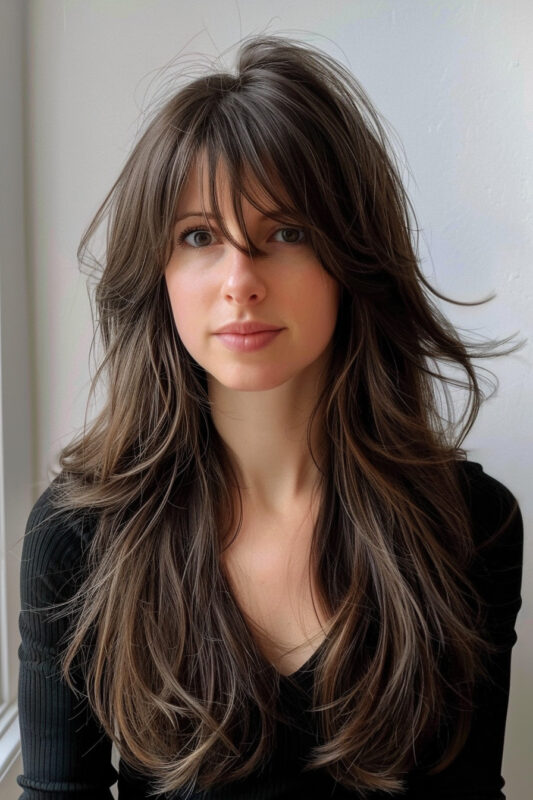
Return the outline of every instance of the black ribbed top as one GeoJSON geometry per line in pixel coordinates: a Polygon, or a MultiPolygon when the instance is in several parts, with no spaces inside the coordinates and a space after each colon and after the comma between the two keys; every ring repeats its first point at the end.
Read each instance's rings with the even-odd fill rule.
{"type": "MultiPolygon", "coordinates": [[[[69,598],[76,587],[84,554],[94,529],[87,517],[52,516],[50,486],[31,509],[22,551],[21,578],[19,709],[24,773],[16,778],[23,791],[20,800],[112,800],[110,788],[118,779],[119,800],[138,800],[149,797],[150,779],[134,778],[120,760],[118,773],[111,763],[111,744],[84,701],[77,701],[58,673],[58,643],[66,630],[67,620],[51,621],[35,608],[69,598]]],[[[491,543],[489,539],[517,502],[509,490],[474,462],[462,462],[466,493],[472,515],[474,536],[479,551],[469,576],[489,607],[488,625],[493,641],[501,645],[502,652],[489,660],[493,686],[477,691],[477,708],[469,738],[456,760],[439,775],[426,776],[421,768],[407,775],[407,792],[402,797],[421,800],[502,800],[504,781],[501,770],[510,681],[511,651],[516,641],[515,622],[521,603],[523,544],[522,517],[518,508],[506,532],[491,543]]],[[[359,794],[345,790],[323,771],[301,772],[305,757],[316,740],[308,723],[313,672],[318,650],[292,677],[295,685],[282,676],[280,702],[295,724],[278,724],[276,748],[267,767],[246,779],[209,792],[190,794],[188,800],[299,800],[357,798],[359,794]]],[[[375,791],[371,800],[390,800],[391,795],[375,791]]],[[[178,793],[173,798],[186,798],[178,793]]]]}

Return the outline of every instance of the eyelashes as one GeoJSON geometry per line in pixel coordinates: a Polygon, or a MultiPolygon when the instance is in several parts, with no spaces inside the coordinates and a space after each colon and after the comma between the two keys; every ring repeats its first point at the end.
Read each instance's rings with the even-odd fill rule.
{"type": "MultiPolygon", "coordinates": [[[[204,249],[205,246],[209,246],[209,243],[204,243],[204,245],[197,246],[186,243],[185,241],[192,233],[201,233],[213,236],[209,229],[203,226],[192,226],[184,229],[178,236],[176,242],[180,246],[188,245],[194,249],[204,249]]],[[[297,226],[285,226],[276,230],[274,235],[275,235],[283,231],[297,231],[303,234],[302,238],[301,238],[296,241],[283,241],[282,244],[297,245],[307,242],[307,235],[304,228],[297,226]]]]}

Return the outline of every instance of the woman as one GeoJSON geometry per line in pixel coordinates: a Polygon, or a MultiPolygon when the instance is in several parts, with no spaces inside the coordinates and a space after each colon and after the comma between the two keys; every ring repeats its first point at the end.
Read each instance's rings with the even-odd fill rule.
{"type": "Polygon", "coordinates": [[[181,87],[154,116],[83,238],[77,256],[85,262],[89,240],[109,213],[106,259],[95,294],[104,355],[94,383],[106,378],[106,400],[96,420],[60,454],[60,473],[34,506],[26,530],[21,575],[20,717],[24,766],[22,798],[108,798],[117,773],[111,762],[112,741],[119,753],[119,798],[154,796],[227,798],[440,797],[503,798],[501,768],[515,621],[521,603],[522,521],[516,500],[508,489],[467,459],[461,444],[484,398],[471,359],[517,349],[465,343],[433,304],[411,240],[410,209],[381,122],[354,77],[326,54],[282,37],[256,37],[241,44],[236,74],[214,72],[181,87]],[[468,403],[459,419],[453,419],[447,384],[464,386],[468,403]],[[456,368],[452,376],[442,372],[444,362],[456,368]]]}

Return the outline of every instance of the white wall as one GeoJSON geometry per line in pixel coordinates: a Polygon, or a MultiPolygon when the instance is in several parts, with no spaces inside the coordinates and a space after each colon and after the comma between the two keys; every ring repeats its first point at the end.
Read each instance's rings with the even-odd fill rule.
{"type": "MultiPolygon", "coordinates": [[[[397,132],[405,148],[412,175],[407,184],[424,234],[421,246],[425,271],[441,291],[462,300],[476,300],[496,291],[496,299],[482,308],[460,309],[446,304],[445,310],[457,324],[492,336],[520,332],[531,339],[530,308],[533,289],[531,262],[533,91],[532,47],[533,5],[529,0],[451,0],[447,2],[396,0],[319,0],[267,0],[254,3],[234,0],[200,0],[194,4],[172,0],[30,0],[27,109],[30,135],[27,154],[29,199],[29,239],[37,390],[34,409],[36,425],[36,492],[46,485],[48,465],[82,421],[87,389],[90,316],[84,281],[78,274],[75,253],[80,236],[127,157],[146,106],[166,77],[160,70],[180,53],[216,55],[253,32],[286,33],[318,45],[349,66],[397,132]]],[[[471,457],[511,488],[520,501],[528,531],[533,514],[531,491],[531,340],[521,354],[489,364],[502,381],[498,395],[486,405],[467,443],[471,457]]],[[[515,650],[504,766],[508,797],[525,800],[531,749],[531,697],[528,678],[533,662],[531,563],[533,547],[526,537],[525,582],[515,650]]]]}

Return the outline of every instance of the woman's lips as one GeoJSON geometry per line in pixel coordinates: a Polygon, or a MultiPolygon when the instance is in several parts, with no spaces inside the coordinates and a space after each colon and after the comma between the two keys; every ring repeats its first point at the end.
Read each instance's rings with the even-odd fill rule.
{"type": "Polygon", "coordinates": [[[215,334],[226,347],[232,351],[245,352],[251,352],[263,348],[276,338],[283,329],[263,331],[248,334],[226,333],[215,334]]]}

